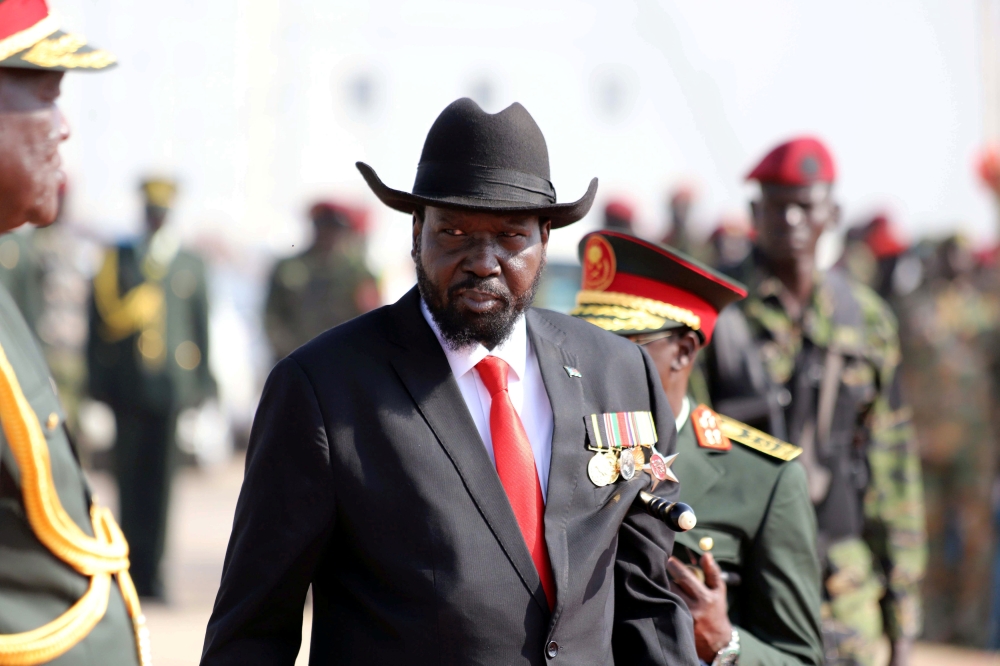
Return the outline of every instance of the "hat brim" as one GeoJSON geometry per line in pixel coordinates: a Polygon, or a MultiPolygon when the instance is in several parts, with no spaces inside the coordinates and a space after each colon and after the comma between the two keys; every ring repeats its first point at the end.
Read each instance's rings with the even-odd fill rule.
{"type": "Polygon", "coordinates": [[[592,179],[585,194],[575,202],[541,206],[509,201],[460,196],[446,197],[426,197],[390,188],[381,181],[372,167],[362,162],[357,162],[356,166],[375,195],[387,206],[404,213],[412,213],[416,210],[426,206],[487,212],[518,213],[531,213],[550,220],[553,228],[564,227],[581,219],[589,212],[595,199],[598,185],[598,178],[592,179]]]}
{"type": "MultiPolygon", "coordinates": [[[[668,319],[664,320],[661,325],[650,327],[637,327],[631,323],[635,318],[626,318],[590,313],[583,307],[578,306],[569,312],[572,316],[589,322],[607,331],[621,336],[646,335],[687,327],[687,324],[668,319]]],[[[696,330],[699,335],[704,342],[704,333],[696,330]]]]}
{"type": "Polygon", "coordinates": [[[51,34],[28,47],[0,61],[0,67],[27,69],[46,71],[97,71],[113,67],[117,62],[115,56],[104,50],[92,46],[80,35],[57,30],[51,34]]]}

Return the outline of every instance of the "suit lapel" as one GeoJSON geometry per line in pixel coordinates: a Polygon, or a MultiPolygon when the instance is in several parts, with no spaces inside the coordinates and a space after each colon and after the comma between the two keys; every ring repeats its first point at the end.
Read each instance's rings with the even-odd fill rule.
{"type": "Polygon", "coordinates": [[[553,412],[553,429],[550,467],[545,512],[545,531],[546,543],[556,585],[556,604],[554,616],[558,618],[569,584],[569,559],[566,528],[574,492],[586,463],[581,461],[581,456],[587,457],[584,449],[585,429],[583,419],[584,399],[582,378],[571,378],[564,366],[576,367],[578,361],[561,345],[567,336],[532,310],[527,313],[528,334],[538,361],[543,381],[553,412]]]}
{"type": "Polygon", "coordinates": [[[528,589],[542,608],[548,612],[548,604],[538,575],[503,487],[465,403],[440,344],[420,312],[418,291],[414,288],[393,306],[397,326],[392,337],[400,348],[391,361],[394,368],[439,442],[454,465],[471,497],[528,589]]]}
{"type": "Polygon", "coordinates": [[[694,430],[689,418],[678,434],[676,451],[680,454],[674,464],[673,468],[681,483],[681,501],[696,507],[700,501],[723,476],[723,471],[710,459],[715,455],[727,455],[723,453],[710,453],[705,449],[700,448],[696,442],[694,430]]]}

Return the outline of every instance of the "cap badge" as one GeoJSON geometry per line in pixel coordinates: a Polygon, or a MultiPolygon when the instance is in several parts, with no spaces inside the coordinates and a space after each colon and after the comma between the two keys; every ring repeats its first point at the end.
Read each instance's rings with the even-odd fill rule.
{"type": "Polygon", "coordinates": [[[818,159],[813,155],[807,155],[801,159],[799,166],[800,174],[807,180],[812,180],[817,176],[820,167],[818,159]]]}
{"type": "Polygon", "coordinates": [[[582,286],[584,290],[604,291],[610,286],[614,279],[616,272],[616,259],[614,251],[610,243],[600,235],[593,235],[587,242],[583,253],[584,263],[583,267],[582,286]]]}

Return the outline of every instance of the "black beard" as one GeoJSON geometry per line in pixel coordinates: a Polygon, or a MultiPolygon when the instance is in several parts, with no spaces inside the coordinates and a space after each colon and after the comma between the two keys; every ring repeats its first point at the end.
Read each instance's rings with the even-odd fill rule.
{"type": "Polygon", "coordinates": [[[418,289],[445,341],[452,350],[459,350],[478,342],[491,351],[509,337],[517,320],[530,306],[535,296],[545,265],[544,254],[541,263],[529,289],[519,297],[515,296],[496,278],[480,278],[473,275],[447,290],[447,304],[441,301],[439,288],[431,279],[422,265],[419,236],[418,236],[415,254],[418,289]],[[503,308],[481,314],[459,311],[456,295],[461,289],[476,289],[493,295],[503,303],[503,308]]]}

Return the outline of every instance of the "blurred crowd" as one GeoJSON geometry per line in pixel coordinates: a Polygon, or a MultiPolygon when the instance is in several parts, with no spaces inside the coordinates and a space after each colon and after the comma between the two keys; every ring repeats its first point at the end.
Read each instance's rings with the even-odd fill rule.
{"type": "MultiPolygon", "coordinates": [[[[167,598],[161,574],[172,475],[180,465],[209,465],[226,459],[245,443],[262,380],[269,366],[323,331],[381,305],[379,279],[367,265],[369,218],[364,209],[334,200],[314,202],[307,210],[313,239],[304,251],[271,260],[260,296],[250,296],[244,279],[226,268],[233,263],[208,242],[187,249],[170,223],[178,186],[171,178],[147,177],[138,188],[144,204],[143,230],[138,236],[109,244],[63,216],[49,228],[17,231],[0,237],[0,282],[11,292],[40,340],[86,466],[114,471],[120,491],[121,524],[132,548],[132,574],[141,597],[167,598]],[[233,359],[255,358],[261,367],[234,367],[233,359]]],[[[1000,483],[996,471],[1000,358],[1000,247],[976,247],[960,234],[912,239],[902,221],[881,210],[839,231],[843,247],[833,267],[873,290],[889,304],[899,324],[901,363],[899,390],[910,409],[923,472],[929,559],[922,587],[924,606],[923,636],[930,640],[1000,650],[1000,483]]],[[[659,236],[646,239],[672,246],[749,285],[753,281],[755,229],[750,216],[730,215],[710,224],[696,217],[698,188],[685,183],[668,194],[662,224],[641,224],[627,198],[606,199],[600,227],[630,234],[659,227],[659,236]]],[[[550,261],[535,304],[564,312],[572,309],[581,278],[579,263],[550,261]]],[[[1000,193],[996,158],[987,153],[981,171],[983,182],[1000,193]]],[[[709,400],[703,380],[696,373],[691,390],[709,400]]]]}

